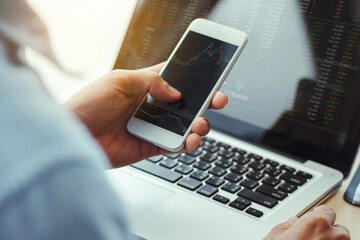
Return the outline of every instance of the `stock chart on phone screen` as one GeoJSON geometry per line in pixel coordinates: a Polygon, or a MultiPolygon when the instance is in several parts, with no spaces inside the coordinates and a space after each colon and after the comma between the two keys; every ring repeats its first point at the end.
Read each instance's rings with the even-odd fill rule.
{"type": "Polygon", "coordinates": [[[181,100],[171,103],[167,103],[161,102],[149,97],[147,101],[142,104],[139,110],[135,115],[136,117],[173,132],[180,135],[184,135],[186,131],[202,106],[213,88],[236,51],[238,47],[234,45],[190,31],[164,71],[161,77],[165,80],[172,86],[181,92],[181,100]]]}

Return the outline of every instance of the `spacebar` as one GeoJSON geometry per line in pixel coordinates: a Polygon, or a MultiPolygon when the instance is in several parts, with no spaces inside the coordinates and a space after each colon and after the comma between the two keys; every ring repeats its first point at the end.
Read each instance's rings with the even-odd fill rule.
{"type": "Polygon", "coordinates": [[[173,182],[175,182],[179,180],[182,176],[182,175],[176,172],[170,170],[163,167],[150,162],[145,160],[142,161],[134,164],[130,165],[135,168],[143,171],[161,178],[168,181],[173,182]]]}

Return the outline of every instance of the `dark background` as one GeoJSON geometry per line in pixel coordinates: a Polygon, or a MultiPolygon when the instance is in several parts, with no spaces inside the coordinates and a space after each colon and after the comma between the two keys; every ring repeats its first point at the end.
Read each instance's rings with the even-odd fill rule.
{"type": "Polygon", "coordinates": [[[229,104],[224,110],[217,112],[209,112],[207,116],[214,127],[241,139],[302,160],[311,159],[341,170],[347,176],[359,145],[360,127],[359,111],[360,93],[359,68],[360,0],[329,0],[325,1],[311,0],[195,0],[185,1],[145,0],[139,2],[118,58],[114,68],[137,69],[165,61],[190,22],[195,18],[202,17],[245,31],[248,35],[249,40],[245,50],[221,89],[229,96],[229,104]]]}

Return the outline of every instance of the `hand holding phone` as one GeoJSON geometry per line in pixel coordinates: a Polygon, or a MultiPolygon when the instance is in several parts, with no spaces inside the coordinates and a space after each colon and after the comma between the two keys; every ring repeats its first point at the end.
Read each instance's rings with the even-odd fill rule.
{"type": "Polygon", "coordinates": [[[207,109],[214,94],[221,86],[232,67],[240,55],[247,41],[246,34],[240,31],[215,23],[202,19],[197,19],[192,22],[174,50],[162,71],[160,73],[161,77],[182,94],[181,99],[173,103],[167,103],[156,100],[150,96],[146,96],[142,103],[132,116],[127,126],[129,132],[145,140],[170,151],[179,151],[183,146],[185,140],[191,129],[191,124],[195,118],[204,114],[207,109]]]}

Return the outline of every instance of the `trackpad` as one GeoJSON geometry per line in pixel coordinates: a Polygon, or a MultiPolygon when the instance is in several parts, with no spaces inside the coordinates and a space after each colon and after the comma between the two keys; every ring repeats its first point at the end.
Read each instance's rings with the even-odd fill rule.
{"type": "Polygon", "coordinates": [[[115,191],[124,202],[124,209],[127,209],[127,213],[129,217],[131,222],[133,223],[175,195],[176,193],[146,181],[124,172],[120,170],[114,169],[106,172],[106,175],[110,183],[115,191]]]}

